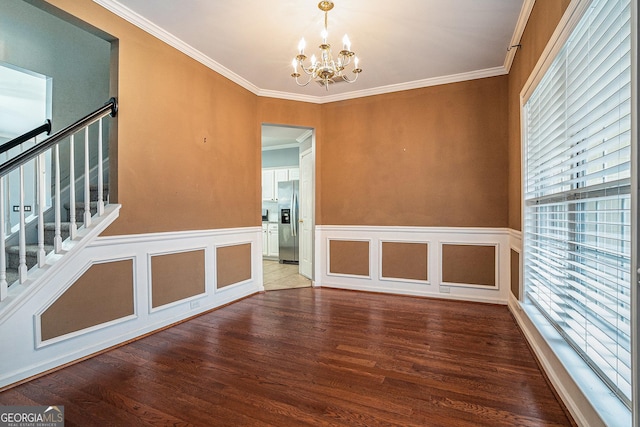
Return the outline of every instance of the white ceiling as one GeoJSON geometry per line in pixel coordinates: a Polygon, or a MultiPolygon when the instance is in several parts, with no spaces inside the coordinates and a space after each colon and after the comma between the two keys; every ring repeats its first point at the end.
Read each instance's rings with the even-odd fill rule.
{"type": "Polygon", "coordinates": [[[299,88],[291,77],[291,61],[297,52],[298,41],[303,36],[307,42],[307,55],[315,52],[323,25],[323,13],[317,8],[318,0],[151,0],[93,0],[191,56],[258,95],[320,103],[504,74],[508,72],[515,49],[508,51],[509,46],[517,44],[535,0],[334,0],[335,6],[329,13],[329,43],[340,47],[343,34],[348,34],[363,70],[356,83],[331,85],[328,91],[315,83],[299,88]]]}

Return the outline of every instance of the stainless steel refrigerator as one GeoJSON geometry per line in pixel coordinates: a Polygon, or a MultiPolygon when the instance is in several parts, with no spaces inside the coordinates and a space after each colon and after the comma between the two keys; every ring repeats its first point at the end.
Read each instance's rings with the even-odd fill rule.
{"type": "Polygon", "coordinates": [[[298,180],[278,182],[278,219],[279,225],[278,229],[279,241],[279,259],[280,263],[289,263],[298,264],[299,258],[298,256],[299,248],[298,226],[299,222],[299,199],[298,194],[299,184],[298,180]]]}

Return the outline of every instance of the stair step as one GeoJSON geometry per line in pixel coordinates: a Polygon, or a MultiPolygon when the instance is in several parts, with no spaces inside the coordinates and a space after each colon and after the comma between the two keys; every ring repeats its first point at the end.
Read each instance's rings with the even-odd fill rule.
{"type": "MultiPolygon", "coordinates": [[[[19,280],[18,270],[19,266],[19,254],[20,250],[19,246],[10,246],[6,248],[6,279],[8,284],[12,284],[19,280]]],[[[47,255],[54,251],[55,222],[48,222],[44,224],[44,237],[45,241],[44,250],[47,255]]],[[[39,249],[37,244],[28,244],[25,248],[26,262],[28,270],[37,264],[37,258],[39,249]]],[[[92,216],[97,212],[97,204],[98,189],[97,185],[90,185],[90,191],[91,201],[89,206],[92,216]]],[[[76,212],[76,219],[81,221],[84,217],[85,203],[81,201],[75,202],[76,212]]],[[[69,236],[70,221],[60,223],[60,230],[62,241],[66,240],[69,236]]],[[[103,184],[103,201],[107,204],[109,193],[109,188],[108,184],[103,184]]],[[[63,206],[67,211],[67,217],[70,218],[70,204],[66,202],[63,206]]],[[[75,223],[78,229],[83,226],[83,222],[79,221],[75,223]]]]}
{"type": "MultiPolygon", "coordinates": [[[[76,209],[83,209],[84,211],[85,206],[85,202],[76,201],[75,205],[76,209]]],[[[98,202],[96,201],[91,201],[90,204],[90,209],[94,209],[95,207],[97,210],[97,206],[98,202]]],[[[65,203],[64,202],[63,207],[68,210],[70,209],[70,203],[65,203]]]]}
{"type": "MultiPolygon", "coordinates": [[[[76,220],[81,220],[84,218],[85,202],[76,202],[75,211],[75,216],[76,220]]],[[[97,202],[93,200],[90,204],[90,212],[93,217],[97,212],[97,202]]],[[[71,212],[70,208],[69,203],[65,203],[63,206],[67,211],[67,221],[71,221],[71,212]]]]}
{"type": "MultiPolygon", "coordinates": [[[[44,239],[45,245],[53,245],[55,237],[55,222],[48,222],[44,224],[44,239]]],[[[66,240],[69,236],[69,232],[70,222],[61,222],[60,226],[60,230],[62,241],[66,240]]],[[[81,222],[77,222],[75,227],[79,228],[84,224],[81,222]]]]}
{"type": "Polygon", "coordinates": [[[11,270],[7,270],[6,273],[6,280],[9,286],[15,282],[19,279],[19,274],[17,273],[17,269],[16,271],[11,270]]]}
{"type": "MultiPolygon", "coordinates": [[[[38,250],[38,245],[36,244],[30,244],[26,245],[25,249],[27,256],[36,255],[38,250]]],[[[9,253],[14,254],[12,253],[18,254],[19,252],[19,247],[20,246],[16,245],[14,246],[10,246],[6,248],[7,253],[9,253]]],[[[44,245],[45,252],[49,252],[53,250],[53,246],[49,245],[44,245]]]]}
{"type": "MultiPolygon", "coordinates": [[[[98,186],[94,184],[90,186],[90,200],[98,200],[98,186]]],[[[103,187],[103,200],[106,201],[108,200],[109,192],[109,188],[108,184],[104,184],[103,187]]]]}
{"type": "MultiPolygon", "coordinates": [[[[6,248],[7,256],[7,270],[17,270],[19,266],[19,246],[11,246],[6,248]]],[[[26,258],[27,268],[31,268],[33,266],[37,264],[38,245],[26,245],[26,258]]],[[[44,245],[45,254],[53,251],[54,247],[50,245],[44,245]]]]}
{"type": "MultiPolygon", "coordinates": [[[[45,231],[55,231],[55,223],[53,222],[45,222],[44,227],[45,231]]],[[[64,222],[64,221],[60,223],[61,227],[61,231],[68,230],[69,227],[71,223],[69,222],[64,222]]],[[[82,222],[76,222],[77,228],[80,228],[83,224],[82,222]]]]}

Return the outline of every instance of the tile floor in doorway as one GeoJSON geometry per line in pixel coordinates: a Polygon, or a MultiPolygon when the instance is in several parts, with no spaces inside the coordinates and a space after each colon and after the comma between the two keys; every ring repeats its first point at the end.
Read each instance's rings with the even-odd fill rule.
{"type": "Polygon", "coordinates": [[[263,260],[263,265],[264,283],[265,291],[288,289],[307,287],[311,287],[311,281],[298,273],[299,269],[299,265],[289,264],[281,264],[277,261],[267,260],[263,260]]]}

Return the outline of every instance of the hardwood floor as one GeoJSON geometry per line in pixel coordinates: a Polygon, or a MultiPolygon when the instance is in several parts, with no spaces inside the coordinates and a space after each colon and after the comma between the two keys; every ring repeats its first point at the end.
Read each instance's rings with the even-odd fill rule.
{"type": "Polygon", "coordinates": [[[502,306],[354,292],[322,288],[305,288],[259,294],[1,393],[1,405],[64,405],[67,426],[136,426],[140,425],[257,426],[563,426],[571,424],[542,375],[507,308],[502,306]]]}
{"type": "Polygon", "coordinates": [[[265,291],[291,289],[311,286],[311,281],[305,277],[299,274],[299,266],[294,264],[281,264],[277,261],[267,260],[263,260],[263,276],[265,291]]]}

